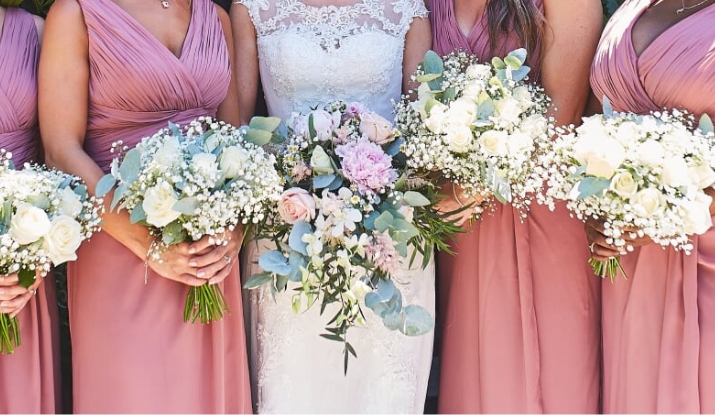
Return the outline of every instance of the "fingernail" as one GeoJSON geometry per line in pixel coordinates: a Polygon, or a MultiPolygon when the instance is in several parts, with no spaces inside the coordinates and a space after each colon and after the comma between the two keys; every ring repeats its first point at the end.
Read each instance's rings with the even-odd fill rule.
{"type": "Polygon", "coordinates": [[[211,286],[217,284],[217,281],[213,280],[210,280],[208,284],[209,285],[211,286]]]}
{"type": "Polygon", "coordinates": [[[205,272],[204,271],[200,271],[197,273],[197,277],[201,278],[205,276],[205,272]]]}
{"type": "Polygon", "coordinates": [[[190,253],[188,254],[194,254],[196,252],[195,248],[191,247],[188,252],[190,253]]]}
{"type": "Polygon", "coordinates": [[[0,295],[4,294],[5,293],[5,289],[0,289],[0,295]]]}
{"type": "Polygon", "coordinates": [[[194,261],[190,261],[189,264],[190,266],[195,267],[197,266],[197,263],[194,261]]]}

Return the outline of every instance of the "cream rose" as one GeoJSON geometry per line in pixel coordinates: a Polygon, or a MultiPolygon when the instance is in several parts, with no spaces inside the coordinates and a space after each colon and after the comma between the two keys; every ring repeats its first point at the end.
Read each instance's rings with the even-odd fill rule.
{"type": "Polygon", "coordinates": [[[665,151],[663,147],[660,142],[653,140],[649,140],[639,145],[637,151],[638,160],[647,165],[656,165],[662,162],[662,161],[665,156],[665,151]]]}
{"type": "Polygon", "coordinates": [[[360,133],[368,137],[368,139],[378,145],[383,145],[394,141],[394,130],[390,122],[374,112],[365,112],[360,115],[360,124],[359,129],[360,133]]]}
{"type": "Polygon", "coordinates": [[[197,173],[205,177],[211,177],[217,173],[218,169],[218,165],[216,162],[216,155],[209,153],[199,153],[192,156],[191,166],[192,170],[197,173]]]}
{"type": "Polygon", "coordinates": [[[625,121],[619,125],[615,133],[615,139],[621,143],[625,146],[627,146],[632,143],[635,143],[638,138],[640,133],[640,129],[638,125],[634,122],[630,121],[625,121]]]}
{"type": "Polygon", "coordinates": [[[173,190],[167,185],[160,185],[147,189],[142,205],[147,217],[146,222],[157,227],[164,227],[181,216],[181,213],[174,210],[173,207],[178,200],[173,190]]]}
{"type": "Polygon", "coordinates": [[[472,134],[472,130],[468,127],[464,126],[459,126],[449,130],[444,138],[448,140],[449,148],[452,151],[459,153],[463,153],[468,151],[473,138],[472,134]]]}
{"type": "Polygon", "coordinates": [[[533,139],[529,135],[519,132],[515,132],[508,137],[507,144],[508,152],[517,154],[522,153],[526,153],[532,149],[533,145],[533,139]]]}
{"type": "Polygon", "coordinates": [[[78,216],[82,211],[83,206],[78,195],[68,186],[61,190],[60,191],[61,200],[58,207],[59,211],[63,214],[74,218],[78,216]]]}
{"type": "Polygon", "coordinates": [[[15,241],[22,245],[30,244],[37,241],[48,233],[50,229],[51,225],[50,221],[45,211],[36,207],[26,203],[22,203],[18,207],[16,212],[12,217],[10,225],[10,233],[15,241]]]}
{"type": "Polygon", "coordinates": [[[242,148],[237,146],[231,146],[225,148],[222,152],[219,159],[219,167],[229,180],[238,176],[244,169],[250,158],[246,151],[242,148]]]}
{"type": "Polygon", "coordinates": [[[335,173],[330,157],[325,153],[324,149],[320,146],[316,146],[311,157],[310,166],[315,174],[320,175],[329,175],[335,173]]]}
{"type": "Polygon", "coordinates": [[[278,211],[282,219],[286,222],[292,224],[301,221],[310,222],[316,217],[316,205],[312,196],[305,190],[301,188],[292,188],[285,191],[282,195],[278,205],[278,211]]]}
{"type": "Polygon", "coordinates": [[[447,123],[451,125],[470,126],[477,119],[478,107],[474,101],[466,98],[461,98],[451,103],[446,113],[447,123]]]}
{"type": "Polygon", "coordinates": [[[503,156],[507,154],[508,150],[507,145],[508,133],[504,131],[493,130],[489,130],[479,135],[479,143],[488,154],[495,156],[503,156]]]}
{"type": "Polygon", "coordinates": [[[72,261],[77,259],[76,251],[79,249],[82,241],[82,229],[80,224],[71,217],[65,215],[61,215],[53,219],[51,223],[51,227],[44,239],[44,247],[47,251],[51,260],[54,265],[58,265],[68,261],[72,261]]]}
{"type": "Polygon", "coordinates": [[[685,230],[687,234],[702,235],[712,227],[712,218],[710,214],[710,206],[712,202],[712,198],[709,195],[699,194],[696,200],[685,201],[682,206],[685,212],[685,230]]]}
{"type": "Polygon", "coordinates": [[[619,142],[611,138],[604,138],[595,146],[591,150],[587,157],[586,164],[586,174],[602,178],[608,179],[612,178],[619,166],[622,164],[626,157],[625,150],[619,142]]]}
{"type": "Polygon", "coordinates": [[[631,200],[631,203],[636,213],[642,216],[649,216],[664,210],[666,202],[665,198],[660,191],[654,188],[646,188],[636,193],[631,200]]]}
{"type": "Polygon", "coordinates": [[[180,156],[179,145],[178,139],[172,136],[165,141],[161,148],[155,153],[154,160],[162,166],[169,167],[173,165],[177,161],[180,156]]]}
{"type": "Polygon", "coordinates": [[[543,116],[539,114],[533,114],[524,120],[522,124],[522,131],[526,134],[532,137],[536,137],[543,134],[547,133],[548,125],[547,119],[543,116]]]}
{"type": "Polygon", "coordinates": [[[667,185],[675,188],[688,185],[689,172],[687,164],[685,160],[681,158],[671,158],[663,161],[662,169],[663,167],[662,176],[663,182],[667,185]]]}
{"type": "Polygon", "coordinates": [[[446,118],[445,111],[446,107],[444,104],[438,103],[432,106],[429,111],[429,115],[425,121],[425,124],[428,129],[434,133],[439,134],[443,133],[445,125],[446,118]]]}
{"type": "Polygon", "coordinates": [[[467,67],[466,73],[467,77],[474,79],[486,79],[492,75],[492,71],[490,65],[480,64],[474,64],[467,67]]]}
{"type": "Polygon", "coordinates": [[[626,171],[620,171],[613,176],[610,187],[612,191],[621,197],[627,200],[634,196],[638,190],[638,186],[636,182],[630,172],[626,171]]]}
{"type": "Polygon", "coordinates": [[[510,123],[515,124],[519,122],[520,116],[522,114],[522,110],[517,100],[510,97],[508,97],[497,101],[497,110],[500,117],[510,123]]]}
{"type": "Polygon", "coordinates": [[[691,180],[699,189],[703,189],[707,188],[711,186],[715,183],[715,171],[706,164],[699,164],[701,165],[690,167],[689,170],[691,180]]]}

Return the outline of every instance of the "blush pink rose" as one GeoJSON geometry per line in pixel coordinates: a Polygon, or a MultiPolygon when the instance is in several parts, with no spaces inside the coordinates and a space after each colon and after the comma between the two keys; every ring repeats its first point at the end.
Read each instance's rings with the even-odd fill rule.
{"type": "Polygon", "coordinates": [[[282,194],[281,199],[278,205],[278,211],[283,220],[289,224],[293,224],[299,221],[311,222],[315,217],[316,213],[316,206],[313,197],[305,190],[301,188],[292,188],[287,190],[282,194]]]}
{"type": "Polygon", "coordinates": [[[360,115],[360,128],[359,126],[360,133],[367,137],[372,142],[379,145],[384,145],[394,141],[394,130],[392,124],[384,118],[373,112],[365,112],[360,115]]]}

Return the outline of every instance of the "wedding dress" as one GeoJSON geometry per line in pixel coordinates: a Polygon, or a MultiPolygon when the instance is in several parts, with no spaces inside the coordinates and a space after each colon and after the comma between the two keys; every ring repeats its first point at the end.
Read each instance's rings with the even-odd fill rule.
{"type": "MultiPolygon", "coordinates": [[[[274,300],[268,286],[249,292],[250,350],[255,402],[259,413],[422,413],[431,363],[433,333],[411,338],[387,329],[370,309],[364,308],[367,325],[349,330],[348,340],[357,351],[357,359],[351,359],[347,374],[343,374],[343,344],[318,337],[335,313],[330,307],[321,315],[319,304],[298,316],[291,309],[291,285],[286,292],[277,293],[274,300]]],[[[427,12],[422,0],[363,0],[346,6],[317,6],[298,0],[238,0],[234,3],[247,7],[256,31],[260,72],[269,114],[286,120],[295,111],[307,111],[331,100],[358,101],[389,120],[393,118],[391,101],[400,99],[403,72],[402,65],[406,34],[413,19],[427,17],[427,12]]],[[[434,314],[434,262],[422,271],[419,255],[411,269],[406,261],[395,280],[403,295],[405,304],[418,304],[434,314]]],[[[243,279],[261,271],[256,264],[259,253],[267,251],[266,242],[253,242],[244,250],[243,279]]]]}

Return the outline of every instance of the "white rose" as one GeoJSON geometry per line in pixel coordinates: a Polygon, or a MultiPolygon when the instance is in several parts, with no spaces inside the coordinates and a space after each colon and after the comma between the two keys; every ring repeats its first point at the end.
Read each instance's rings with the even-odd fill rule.
{"type": "Polygon", "coordinates": [[[172,136],[166,140],[162,146],[158,149],[154,156],[154,160],[162,166],[168,167],[173,165],[177,161],[180,156],[179,145],[178,139],[172,136]]]}
{"type": "Polygon", "coordinates": [[[446,113],[447,121],[449,124],[463,126],[470,126],[477,118],[478,107],[474,101],[466,98],[460,98],[451,103],[446,113]]]}
{"type": "Polygon", "coordinates": [[[21,245],[25,245],[35,242],[47,234],[51,226],[50,221],[45,211],[27,203],[23,203],[18,206],[16,213],[12,217],[10,225],[10,233],[13,239],[21,245]]]}
{"type": "Polygon", "coordinates": [[[68,261],[72,261],[77,259],[76,253],[80,246],[82,241],[82,229],[80,224],[71,217],[65,215],[61,215],[52,220],[51,227],[44,239],[44,248],[48,251],[49,257],[54,265],[58,265],[68,261]]]}
{"type": "Polygon", "coordinates": [[[311,157],[310,166],[317,175],[329,175],[335,173],[332,163],[330,158],[321,146],[316,146],[311,157]]]}
{"type": "Polygon", "coordinates": [[[157,227],[164,227],[181,216],[181,213],[174,210],[173,207],[178,200],[173,189],[166,185],[160,185],[147,189],[142,205],[147,217],[146,222],[157,227]]]}
{"type": "Polygon", "coordinates": [[[630,172],[626,171],[621,171],[616,174],[612,178],[610,187],[612,191],[619,195],[621,197],[627,200],[634,196],[638,190],[638,186],[636,182],[630,172]]]}
{"type": "Polygon", "coordinates": [[[480,95],[484,90],[482,82],[469,82],[464,88],[462,92],[462,97],[477,101],[480,95]]]}
{"type": "Polygon", "coordinates": [[[431,131],[437,134],[441,134],[444,130],[444,127],[446,119],[445,111],[446,107],[444,104],[438,103],[433,105],[430,109],[429,114],[425,122],[426,127],[431,131]]]}
{"type": "Polygon", "coordinates": [[[216,155],[209,153],[198,153],[193,156],[191,163],[192,170],[205,177],[210,177],[216,174],[218,169],[218,165],[216,162],[216,155]]]}
{"type": "Polygon", "coordinates": [[[685,212],[685,233],[690,234],[701,235],[708,231],[712,225],[712,218],[710,214],[710,207],[712,200],[710,196],[700,193],[696,200],[689,200],[683,203],[682,207],[685,212]]]}
{"type": "Polygon", "coordinates": [[[631,200],[634,209],[640,216],[650,216],[661,211],[665,208],[666,202],[664,195],[658,190],[654,188],[646,188],[636,193],[631,200]]]}
{"type": "Polygon", "coordinates": [[[514,154],[524,154],[529,152],[533,147],[533,139],[528,135],[517,131],[509,136],[507,142],[507,146],[509,153],[514,154]]]}
{"type": "Polygon", "coordinates": [[[616,140],[617,140],[625,146],[629,146],[631,144],[636,142],[640,134],[640,127],[635,123],[631,121],[625,121],[618,126],[615,135],[616,140]]]}
{"type": "Polygon", "coordinates": [[[514,98],[523,104],[526,104],[527,108],[531,106],[532,102],[532,97],[530,92],[528,88],[523,86],[519,86],[513,90],[512,95],[514,98]]]}
{"type": "Polygon", "coordinates": [[[574,157],[581,165],[585,165],[593,152],[598,148],[599,142],[601,138],[591,135],[578,135],[576,141],[573,146],[573,153],[574,157]]]}
{"type": "Polygon", "coordinates": [[[427,83],[421,83],[417,90],[418,99],[414,102],[411,103],[412,107],[419,113],[423,120],[426,120],[428,116],[426,110],[426,106],[428,101],[433,98],[433,94],[431,93],[431,89],[427,83]]]}
{"type": "Polygon", "coordinates": [[[463,153],[468,151],[473,138],[472,134],[472,130],[468,127],[464,126],[459,126],[453,128],[449,130],[444,138],[444,140],[448,142],[450,150],[457,153],[463,153]]]}
{"type": "Polygon", "coordinates": [[[637,151],[637,155],[639,160],[646,165],[650,166],[660,164],[665,155],[665,151],[663,147],[660,142],[653,140],[649,140],[639,145],[637,151]]]}
{"type": "Polygon", "coordinates": [[[505,98],[497,101],[497,111],[499,116],[508,122],[514,124],[518,123],[520,118],[519,118],[522,113],[522,110],[519,103],[516,99],[509,97],[505,98]]]}
{"type": "Polygon", "coordinates": [[[548,126],[548,122],[546,118],[539,114],[533,114],[524,120],[522,124],[522,131],[532,137],[536,137],[543,134],[547,133],[548,126]]]}
{"type": "Polygon", "coordinates": [[[604,120],[602,115],[598,114],[590,117],[584,118],[582,123],[576,130],[579,136],[592,135],[600,138],[605,137],[609,135],[606,127],[604,124],[604,120]]]}
{"type": "Polygon", "coordinates": [[[229,146],[231,147],[224,148],[219,159],[219,166],[222,172],[225,174],[226,178],[231,179],[237,177],[244,169],[250,158],[249,154],[242,148],[238,146],[229,146]]]}
{"type": "Polygon", "coordinates": [[[481,64],[473,64],[468,67],[466,72],[467,77],[475,79],[485,79],[491,77],[492,73],[491,67],[489,65],[481,64]]]}
{"type": "Polygon", "coordinates": [[[495,156],[503,156],[507,154],[508,150],[507,145],[508,133],[504,131],[492,130],[488,130],[480,135],[478,140],[481,146],[485,149],[488,154],[495,156]]]}
{"type": "Polygon", "coordinates": [[[602,178],[610,179],[626,157],[625,150],[619,142],[609,137],[599,140],[598,146],[595,146],[587,157],[586,166],[586,174],[602,178]]]}
{"type": "Polygon", "coordinates": [[[704,189],[711,186],[715,183],[715,171],[709,166],[705,164],[701,164],[699,165],[690,167],[689,170],[690,175],[689,176],[693,184],[697,185],[698,189],[704,189]]]}
{"type": "Polygon", "coordinates": [[[663,182],[667,185],[675,188],[688,185],[689,172],[687,164],[685,160],[681,158],[671,158],[663,161],[663,166],[662,176],[663,182]]]}
{"type": "Polygon", "coordinates": [[[60,203],[58,207],[59,211],[63,214],[74,218],[78,216],[82,211],[83,206],[78,195],[68,186],[59,191],[61,198],[60,203]]]}

